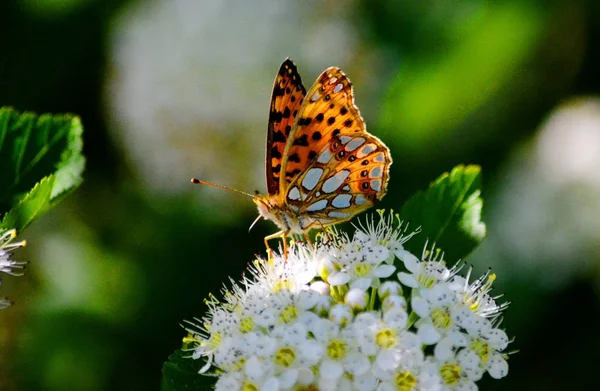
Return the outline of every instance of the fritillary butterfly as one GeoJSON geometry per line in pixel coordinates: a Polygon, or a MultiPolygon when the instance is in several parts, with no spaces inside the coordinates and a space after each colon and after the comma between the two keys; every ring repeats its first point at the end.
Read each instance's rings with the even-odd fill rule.
{"type": "Polygon", "coordinates": [[[282,64],[274,82],[269,117],[267,142],[266,174],[268,195],[254,197],[260,216],[275,223],[281,231],[264,238],[268,249],[268,240],[281,237],[286,248],[286,236],[293,234],[306,234],[309,230],[346,221],[377,203],[385,195],[392,161],[389,150],[382,141],[367,132],[365,124],[355,103],[351,82],[339,68],[331,67],[323,71],[307,94],[296,67],[290,59],[286,59],[282,64]]]}
{"type": "Polygon", "coordinates": [[[265,237],[265,245],[269,249],[268,241],[277,238],[283,238],[284,254],[287,254],[287,235],[302,234],[309,240],[308,231],[346,221],[380,201],[386,193],[390,166],[392,162],[389,150],[382,141],[367,132],[365,124],[355,103],[351,82],[339,68],[331,67],[323,71],[307,93],[295,66],[289,58],[282,63],[274,82],[268,126],[266,166],[267,195],[253,196],[247,193],[202,181],[192,179],[193,183],[206,184],[249,195],[257,205],[260,217],[273,221],[281,231],[265,237]]]}

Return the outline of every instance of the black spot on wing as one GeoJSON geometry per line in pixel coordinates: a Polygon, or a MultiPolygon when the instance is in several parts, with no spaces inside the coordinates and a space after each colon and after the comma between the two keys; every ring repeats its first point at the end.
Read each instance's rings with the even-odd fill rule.
{"type": "Polygon", "coordinates": [[[299,163],[301,162],[300,158],[297,153],[292,153],[294,154],[289,155],[288,160],[292,162],[299,163]]]}
{"type": "Polygon", "coordinates": [[[299,119],[298,120],[298,126],[306,126],[310,124],[312,120],[311,118],[301,118],[299,119]]]}
{"type": "Polygon", "coordinates": [[[281,112],[276,110],[272,110],[270,113],[270,119],[269,117],[270,122],[274,122],[278,123],[282,121],[282,114],[281,112]]]}
{"type": "MultiPolygon", "coordinates": [[[[294,170],[290,172],[286,172],[286,177],[291,178],[299,174],[302,171],[299,169],[294,169],[294,170]]],[[[368,186],[368,183],[367,184],[368,186]]]]}
{"type": "Polygon", "coordinates": [[[271,150],[271,157],[273,158],[280,159],[283,157],[276,146],[273,146],[271,150]]]}
{"type": "Polygon", "coordinates": [[[273,133],[273,141],[276,142],[286,142],[286,137],[281,131],[277,131],[273,133]]]}
{"type": "Polygon", "coordinates": [[[303,146],[307,146],[309,145],[308,140],[308,136],[309,135],[305,134],[299,137],[294,140],[293,145],[303,146]]]}

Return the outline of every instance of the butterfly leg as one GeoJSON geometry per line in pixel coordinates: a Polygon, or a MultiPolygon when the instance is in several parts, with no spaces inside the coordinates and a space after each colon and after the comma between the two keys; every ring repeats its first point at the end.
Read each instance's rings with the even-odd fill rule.
{"type": "Polygon", "coordinates": [[[329,242],[333,240],[332,239],[328,232],[326,227],[319,221],[318,220],[314,222],[319,224],[321,231],[325,236],[329,242]]]}
{"type": "Polygon", "coordinates": [[[307,233],[309,232],[305,232],[303,233],[305,240],[306,238],[306,241],[311,247],[312,248],[314,249],[314,245],[310,238],[309,234],[307,233]]]}
{"type": "Polygon", "coordinates": [[[268,241],[272,239],[281,238],[283,241],[283,250],[284,258],[287,258],[287,234],[290,232],[282,230],[271,235],[269,235],[264,238],[264,242],[267,250],[269,259],[273,259],[273,251],[270,246],[269,247],[268,241]]]}

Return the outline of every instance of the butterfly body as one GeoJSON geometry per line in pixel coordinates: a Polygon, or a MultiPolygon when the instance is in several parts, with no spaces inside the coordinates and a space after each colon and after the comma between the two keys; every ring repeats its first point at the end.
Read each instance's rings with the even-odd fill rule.
{"type": "Polygon", "coordinates": [[[351,82],[339,68],[331,67],[324,71],[307,92],[292,60],[286,59],[281,66],[274,83],[268,129],[266,169],[268,194],[254,197],[260,216],[275,223],[281,231],[264,239],[266,243],[271,238],[283,237],[286,246],[285,236],[292,234],[304,234],[311,229],[323,227],[346,221],[377,203],[386,193],[390,166],[392,161],[388,148],[376,137],[368,133],[363,120],[355,104],[351,82]]]}

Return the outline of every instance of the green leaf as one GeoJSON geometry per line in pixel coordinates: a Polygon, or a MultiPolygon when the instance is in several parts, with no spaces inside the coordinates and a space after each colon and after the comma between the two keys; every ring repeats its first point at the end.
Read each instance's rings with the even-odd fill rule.
{"type": "Polygon", "coordinates": [[[162,371],[163,376],[162,381],[162,391],[168,391],[191,390],[213,390],[216,382],[217,378],[213,376],[200,375],[199,370],[204,365],[204,361],[199,359],[195,360],[189,357],[190,353],[185,353],[180,350],[176,350],[173,354],[169,356],[169,361],[164,363],[162,371]]]}
{"type": "Polygon", "coordinates": [[[480,167],[472,165],[466,167],[461,165],[454,168],[450,174],[445,173],[433,182],[426,191],[417,193],[403,205],[400,215],[403,220],[410,222],[410,226],[414,228],[421,227],[421,233],[406,243],[406,248],[415,254],[421,254],[426,241],[435,242],[437,247],[445,251],[445,258],[451,264],[468,255],[485,237],[486,229],[485,225],[481,220],[481,212],[483,201],[480,196],[481,178],[480,167]]]}
{"type": "Polygon", "coordinates": [[[82,181],[81,175],[85,166],[85,160],[81,153],[82,147],[82,126],[78,117],[69,114],[59,115],[46,114],[39,116],[32,113],[19,113],[9,108],[0,108],[0,158],[3,163],[0,167],[0,213],[5,216],[0,226],[21,230],[76,188],[82,181]],[[18,210],[10,211],[16,205],[18,210]],[[48,194],[49,183],[52,187],[48,194]]]}
{"type": "Polygon", "coordinates": [[[51,194],[56,178],[52,175],[42,179],[16,206],[7,213],[2,221],[1,226],[5,228],[16,228],[19,230],[31,223],[35,218],[47,211],[50,207],[51,194]]]}

